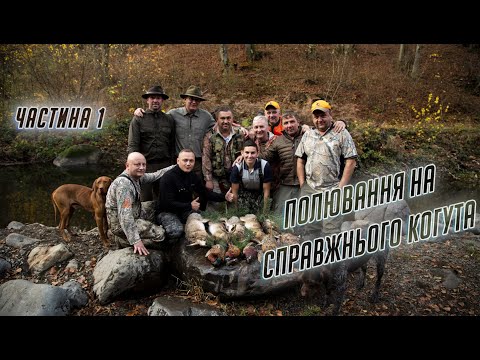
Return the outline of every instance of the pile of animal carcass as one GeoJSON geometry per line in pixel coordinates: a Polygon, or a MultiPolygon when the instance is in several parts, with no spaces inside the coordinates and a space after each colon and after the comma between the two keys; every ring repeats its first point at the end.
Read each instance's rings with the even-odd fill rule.
{"type": "Polygon", "coordinates": [[[225,264],[229,265],[240,261],[244,259],[249,263],[256,260],[261,261],[264,252],[271,249],[300,242],[300,238],[292,233],[285,232],[281,233],[276,223],[268,218],[261,223],[254,214],[248,214],[240,217],[234,216],[228,218],[221,218],[216,221],[212,221],[203,217],[198,213],[192,213],[187,219],[185,226],[185,234],[186,238],[189,243],[187,246],[199,246],[209,248],[205,256],[212,265],[217,267],[225,264]]]}

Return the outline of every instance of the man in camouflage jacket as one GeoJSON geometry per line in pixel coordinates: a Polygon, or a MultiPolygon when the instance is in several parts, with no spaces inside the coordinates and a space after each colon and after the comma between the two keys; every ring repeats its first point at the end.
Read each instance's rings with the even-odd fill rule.
{"type": "Polygon", "coordinates": [[[144,226],[145,220],[145,216],[142,212],[140,195],[141,189],[141,185],[151,183],[162,177],[164,173],[174,167],[173,165],[156,171],[152,173],[145,173],[146,167],[146,159],[140,152],[133,152],[128,155],[126,163],[126,168],[112,183],[107,193],[106,204],[107,217],[110,230],[117,238],[116,239],[120,246],[126,245],[124,240],[128,241],[128,244],[134,247],[134,252],[144,256],[149,254],[142,240],[150,237],[154,241],[159,241],[163,240],[164,232],[152,231],[152,227],[157,225],[148,226],[144,226]],[[162,239],[155,239],[161,235],[162,239]]]}

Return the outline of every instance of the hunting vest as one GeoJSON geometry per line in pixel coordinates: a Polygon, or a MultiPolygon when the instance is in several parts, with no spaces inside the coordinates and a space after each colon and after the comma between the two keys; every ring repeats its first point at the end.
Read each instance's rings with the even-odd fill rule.
{"type": "Polygon", "coordinates": [[[227,175],[225,169],[225,152],[227,149],[229,155],[232,162],[239,156],[243,147],[243,135],[237,131],[235,129],[231,139],[227,145],[222,135],[217,132],[212,130],[210,141],[212,148],[212,155],[211,159],[212,163],[212,172],[215,177],[224,177],[227,175]]]}
{"type": "Polygon", "coordinates": [[[239,164],[235,164],[238,170],[241,177],[240,188],[245,190],[263,192],[264,171],[267,161],[263,159],[258,158],[256,161],[256,165],[260,160],[260,165],[257,169],[255,166],[251,176],[247,167],[246,169],[245,161],[243,161],[239,164]]]}

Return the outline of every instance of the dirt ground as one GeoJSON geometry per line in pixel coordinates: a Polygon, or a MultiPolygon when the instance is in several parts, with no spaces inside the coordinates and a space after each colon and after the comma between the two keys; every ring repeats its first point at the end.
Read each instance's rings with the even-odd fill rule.
{"type": "MultiPolygon", "coordinates": [[[[355,274],[349,274],[346,296],[339,314],[343,316],[476,316],[480,315],[480,235],[466,232],[452,235],[447,240],[436,242],[424,242],[408,245],[403,243],[397,248],[390,251],[380,292],[380,302],[373,304],[368,301],[368,296],[373,289],[376,273],[374,263],[369,264],[365,289],[355,290],[355,274]]],[[[99,304],[92,290],[93,282],[93,270],[96,263],[106,254],[96,233],[81,232],[67,245],[74,253],[79,266],[77,271],[65,271],[66,262],[54,267],[39,275],[32,275],[28,269],[27,258],[30,248],[19,250],[6,245],[5,238],[12,230],[1,229],[0,234],[0,257],[7,258],[13,265],[7,276],[0,280],[0,284],[13,279],[24,279],[38,283],[60,285],[71,279],[80,282],[89,295],[89,302],[86,307],[72,311],[72,316],[146,316],[148,309],[156,297],[167,295],[190,299],[195,302],[203,302],[214,306],[228,315],[263,316],[322,316],[328,314],[326,309],[321,308],[319,298],[302,298],[298,287],[289,292],[253,299],[222,302],[213,294],[205,293],[197,286],[184,283],[172,275],[166,286],[157,293],[141,297],[120,299],[104,306],[99,304]]],[[[63,241],[58,237],[57,242],[63,241]]]]}

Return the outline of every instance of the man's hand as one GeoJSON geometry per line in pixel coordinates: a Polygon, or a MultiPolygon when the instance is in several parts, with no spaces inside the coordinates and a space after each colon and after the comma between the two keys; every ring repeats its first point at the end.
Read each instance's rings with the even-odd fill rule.
{"type": "Polygon", "coordinates": [[[239,155],[235,160],[233,164],[233,165],[240,164],[243,160],[243,155],[239,155]]]}
{"type": "Polygon", "coordinates": [[[309,125],[305,124],[303,124],[301,128],[302,129],[301,132],[302,134],[311,129],[311,127],[309,125]]]}
{"type": "Polygon", "coordinates": [[[232,192],[231,189],[231,187],[225,195],[225,197],[226,201],[231,202],[232,202],[234,197],[232,192]]]}
{"type": "Polygon", "coordinates": [[[134,112],[134,115],[138,117],[143,117],[143,115],[145,111],[141,108],[137,108],[134,112]]]}
{"type": "Polygon", "coordinates": [[[337,120],[336,122],[335,120],[333,131],[337,133],[338,133],[345,129],[346,127],[346,125],[344,121],[342,120],[337,120]]]}
{"type": "Polygon", "coordinates": [[[191,204],[192,210],[197,211],[199,210],[200,206],[199,197],[196,198],[196,199],[191,202],[191,204]]]}
{"type": "Polygon", "coordinates": [[[249,130],[245,129],[247,128],[241,127],[240,126],[240,131],[243,135],[245,140],[249,138],[249,130]]]}
{"type": "Polygon", "coordinates": [[[133,245],[134,249],[134,254],[138,252],[139,255],[148,255],[149,253],[149,252],[145,247],[142,241],[140,240],[133,245]]]}

